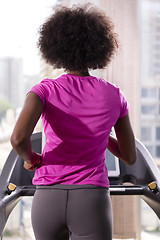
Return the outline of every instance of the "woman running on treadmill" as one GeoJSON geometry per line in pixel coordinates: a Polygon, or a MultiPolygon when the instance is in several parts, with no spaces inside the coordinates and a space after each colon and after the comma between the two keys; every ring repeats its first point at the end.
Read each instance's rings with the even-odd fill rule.
{"type": "Polygon", "coordinates": [[[101,78],[89,74],[91,69],[105,69],[112,59],[118,48],[117,36],[114,31],[112,22],[103,12],[89,5],[84,6],[62,7],[55,10],[52,14],[40,28],[38,46],[43,58],[54,68],[63,68],[65,73],[55,79],[44,79],[32,88],[27,94],[25,102],[12,134],[11,141],[13,148],[24,160],[24,167],[29,170],[35,170],[33,182],[37,187],[32,206],[32,224],[36,240],[69,240],[69,236],[74,240],[112,240],[112,210],[109,189],[109,182],[107,168],[105,164],[105,152],[107,148],[116,156],[127,164],[132,165],[136,160],[136,153],[135,140],[128,113],[129,109],[128,102],[119,87],[101,78]],[[46,142],[41,155],[32,150],[30,138],[40,117],[43,124],[46,142]],[[109,134],[113,126],[115,130],[116,139],[109,134]]]}

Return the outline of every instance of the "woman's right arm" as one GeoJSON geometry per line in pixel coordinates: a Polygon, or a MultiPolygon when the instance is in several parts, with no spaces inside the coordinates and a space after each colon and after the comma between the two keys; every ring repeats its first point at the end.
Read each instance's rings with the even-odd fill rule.
{"type": "Polygon", "coordinates": [[[134,164],[137,158],[137,153],[135,143],[135,139],[133,131],[130,123],[129,116],[127,115],[123,118],[119,119],[116,123],[114,127],[117,139],[116,139],[110,135],[109,138],[108,145],[107,149],[121,160],[130,165],[134,164]]]}

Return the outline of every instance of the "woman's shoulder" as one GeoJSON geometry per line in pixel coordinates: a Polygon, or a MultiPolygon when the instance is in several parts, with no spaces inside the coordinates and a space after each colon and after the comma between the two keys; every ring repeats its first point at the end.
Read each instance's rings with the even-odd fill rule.
{"type": "Polygon", "coordinates": [[[101,83],[105,90],[109,91],[110,92],[114,92],[118,94],[119,94],[121,90],[120,91],[120,87],[116,84],[112,83],[108,81],[103,78],[97,78],[100,83],[101,83]]]}
{"type": "Polygon", "coordinates": [[[45,78],[41,80],[39,84],[47,85],[54,84],[54,81],[57,79],[45,78]]]}
{"type": "Polygon", "coordinates": [[[49,87],[53,88],[53,86],[58,84],[59,81],[58,81],[60,77],[56,78],[45,78],[41,80],[40,81],[40,82],[36,84],[38,86],[36,87],[41,86],[44,88],[51,88],[49,87]]]}

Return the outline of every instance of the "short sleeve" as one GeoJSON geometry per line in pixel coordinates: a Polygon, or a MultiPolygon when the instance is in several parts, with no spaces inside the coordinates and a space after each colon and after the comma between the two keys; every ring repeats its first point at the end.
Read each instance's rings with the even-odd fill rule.
{"type": "Polygon", "coordinates": [[[43,103],[44,108],[45,110],[46,102],[46,101],[48,97],[48,90],[46,82],[46,80],[41,81],[39,84],[37,84],[30,89],[30,90],[26,95],[31,92],[33,92],[37,94],[39,96],[43,103]]]}
{"type": "Polygon", "coordinates": [[[129,110],[129,104],[126,98],[121,90],[119,90],[119,94],[121,107],[121,110],[119,118],[123,118],[124,117],[128,114],[129,110]]]}

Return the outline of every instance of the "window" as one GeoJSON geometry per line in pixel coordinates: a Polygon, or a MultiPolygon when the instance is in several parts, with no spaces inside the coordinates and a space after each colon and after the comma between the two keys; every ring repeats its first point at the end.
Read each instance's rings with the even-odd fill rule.
{"type": "Polygon", "coordinates": [[[159,158],[160,158],[160,146],[156,146],[156,157],[159,158]]]}
{"type": "Polygon", "coordinates": [[[154,105],[142,105],[141,110],[142,114],[156,114],[157,112],[157,107],[154,105]]]}
{"type": "Polygon", "coordinates": [[[147,150],[148,150],[152,157],[153,157],[154,153],[153,155],[153,146],[149,145],[146,145],[147,150]]]}
{"type": "Polygon", "coordinates": [[[147,89],[146,88],[142,88],[141,93],[142,98],[143,97],[147,97],[147,89]]]}
{"type": "Polygon", "coordinates": [[[144,141],[151,140],[151,128],[149,127],[142,127],[141,130],[141,140],[144,141]]]}
{"type": "Polygon", "coordinates": [[[160,87],[159,89],[159,101],[160,99],[160,87]]]}
{"type": "Polygon", "coordinates": [[[152,89],[148,89],[148,96],[151,97],[155,97],[156,95],[156,88],[150,88],[152,89]]]}
{"type": "Polygon", "coordinates": [[[142,97],[148,98],[146,97],[151,98],[157,97],[156,96],[156,88],[142,88],[142,89],[141,93],[142,97]]]}
{"type": "Polygon", "coordinates": [[[160,140],[160,127],[156,127],[156,140],[160,140]]]}

